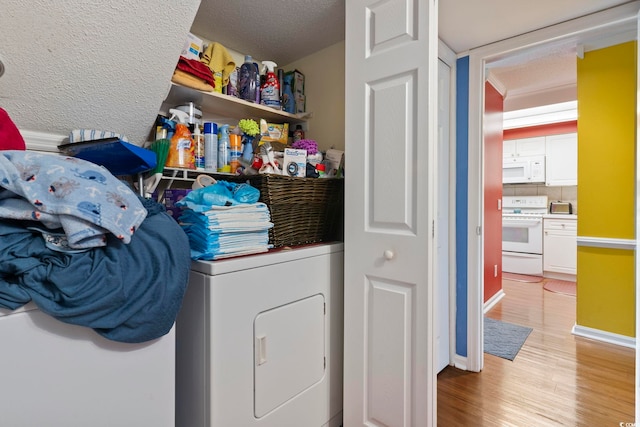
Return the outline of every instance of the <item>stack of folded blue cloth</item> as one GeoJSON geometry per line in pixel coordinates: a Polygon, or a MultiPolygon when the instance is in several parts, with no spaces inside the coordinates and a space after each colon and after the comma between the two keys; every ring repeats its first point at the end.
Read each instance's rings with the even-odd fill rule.
{"type": "Polygon", "coordinates": [[[191,192],[176,204],[184,208],[179,220],[185,232],[189,238],[192,260],[215,260],[235,256],[265,252],[273,246],[269,244],[269,229],[273,227],[268,207],[263,202],[257,202],[260,192],[247,184],[237,184],[218,181],[213,185],[198,189],[191,192]]]}

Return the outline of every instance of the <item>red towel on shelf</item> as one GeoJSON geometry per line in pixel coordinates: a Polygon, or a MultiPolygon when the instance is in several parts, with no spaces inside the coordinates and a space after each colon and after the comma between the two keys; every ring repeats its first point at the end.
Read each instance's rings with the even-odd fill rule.
{"type": "Polygon", "coordinates": [[[183,71],[201,79],[215,88],[215,84],[212,72],[205,64],[198,60],[190,59],[180,56],[176,69],[183,71]]]}
{"type": "Polygon", "coordinates": [[[0,150],[25,150],[25,143],[18,129],[4,109],[0,108],[0,150]]]}

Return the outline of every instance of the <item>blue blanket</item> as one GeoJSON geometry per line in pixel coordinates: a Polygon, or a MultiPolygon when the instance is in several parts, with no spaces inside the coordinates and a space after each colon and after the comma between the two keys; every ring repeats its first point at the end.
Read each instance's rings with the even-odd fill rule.
{"type": "Polygon", "coordinates": [[[108,233],[106,246],[76,252],[53,250],[47,244],[41,233],[31,228],[34,221],[0,220],[0,307],[16,309],[32,299],[40,310],[64,322],[90,327],[103,336],[114,341],[137,343],[159,338],[170,330],[181,306],[190,270],[190,249],[187,237],[178,224],[164,211],[164,207],[153,201],[140,199],[148,214],[128,243],[108,233]]]}

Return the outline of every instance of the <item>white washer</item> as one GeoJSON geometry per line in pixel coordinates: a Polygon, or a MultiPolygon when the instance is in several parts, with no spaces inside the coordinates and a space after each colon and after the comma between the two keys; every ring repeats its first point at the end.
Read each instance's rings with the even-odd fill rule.
{"type": "Polygon", "coordinates": [[[175,414],[175,326],[167,335],[147,343],[129,344],[107,340],[89,328],[63,323],[38,310],[32,302],[14,311],[0,308],[0,425],[18,427],[44,426],[49,427],[108,427],[173,426],[175,414]]]}
{"type": "Polygon", "coordinates": [[[176,427],[287,427],[340,426],[342,421],[342,368],[343,244],[338,242],[212,262],[194,262],[186,295],[177,320],[177,362],[176,427]]]}

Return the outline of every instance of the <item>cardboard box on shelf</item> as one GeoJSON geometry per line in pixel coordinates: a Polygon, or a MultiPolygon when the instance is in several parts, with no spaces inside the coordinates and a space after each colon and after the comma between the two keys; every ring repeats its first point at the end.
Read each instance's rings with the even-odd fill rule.
{"type": "Polygon", "coordinates": [[[180,55],[188,59],[194,59],[199,60],[203,47],[203,40],[199,38],[191,33],[188,33],[184,46],[180,55]]]}
{"type": "Polygon", "coordinates": [[[284,155],[283,175],[299,177],[306,177],[306,161],[307,151],[302,149],[285,148],[284,155]]]}
{"type": "Polygon", "coordinates": [[[329,177],[342,177],[343,173],[344,165],[344,151],[340,150],[332,149],[326,150],[325,158],[323,162],[325,164],[326,176],[329,177]]]}
{"type": "Polygon", "coordinates": [[[304,113],[306,110],[306,99],[305,95],[299,93],[295,93],[295,112],[296,114],[300,113],[304,113]]]}
{"type": "Polygon", "coordinates": [[[291,88],[294,94],[304,94],[304,90],[305,78],[303,74],[298,70],[296,69],[297,70],[290,71],[285,74],[289,75],[287,74],[291,74],[293,75],[292,82],[292,88],[291,88]]]}

